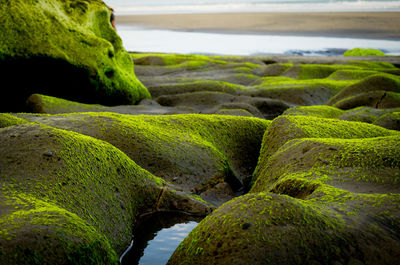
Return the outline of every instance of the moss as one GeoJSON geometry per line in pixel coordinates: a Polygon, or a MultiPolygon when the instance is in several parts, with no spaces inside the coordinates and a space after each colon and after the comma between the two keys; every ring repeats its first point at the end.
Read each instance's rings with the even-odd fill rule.
{"type": "Polygon", "coordinates": [[[220,109],[214,114],[223,115],[229,115],[238,116],[253,117],[253,116],[249,111],[242,109],[220,109]]]}
{"type": "Polygon", "coordinates": [[[329,100],[328,105],[332,105],[339,102],[339,101],[351,96],[356,96],[363,93],[380,90],[383,91],[400,92],[400,80],[398,76],[388,74],[384,74],[380,73],[382,74],[373,75],[363,79],[362,80],[347,87],[342,90],[337,94],[329,100]]]}
{"type": "MultiPolygon", "coordinates": [[[[55,244],[48,247],[48,251],[56,251],[55,259],[65,259],[66,248],[75,242],[90,242],[86,245],[82,244],[83,250],[99,241],[104,253],[98,254],[102,257],[114,257],[115,253],[120,254],[130,243],[134,223],[140,215],[157,211],[184,211],[188,213],[201,216],[208,213],[210,206],[194,197],[167,187],[165,181],[156,177],[136,164],[125,154],[109,143],[77,133],[32,123],[24,125],[10,127],[0,130],[0,143],[4,152],[0,152],[0,160],[8,163],[0,163],[2,177],[0,185],[0,200],[2,207],[2,224],[7,224],[6,230],[1,232],[0,240],[8,240],[6,244],[0,244],[10,256],[16,247],[12,240],[26,237],[28,243],[21,242],[22,248],[32,251],[37,247],[41,258],[45,260],[44,264],[59,264],[50,261],[54,256],[46,256],[46,236],[33,247],[29,243],[36,238],[42,239],[41,235],[48,233],[59,233],[61,240],[54,236],[55,244]],[[34,211],[23,208],[31,202],[19,202],[23,195],[23,201],[41,199],[34,211]],[[15,228],[13,224],[14,216],[22,216],[23,220],[15,228]],[[90,234],[98,235],[101,239],[91,240],[90,234]],[[76,232],[72,222],[77,222],[76,232]],[[25,231],[34,231],[25,235],[25,231]],[[10,200],[18,202],[6,203],[10,200]],[[60,253],[56,252],[59,245],[60,253]],[[6,196],[12,196],[11,200],[6,196]],[[60,245],[65,241],[66,245],[60,245]],[[11,230],[16,232],[12,235],[11,230]]],[[[97,258],[91,253],[86,254],[80,253],[73,259],[87,258],[91,260],[97,258]]],[[[49,115],[36,115],[42,119],[52,117],[49,115]]]]}
{"type": "Polygon", "coordinates": [[[400,110],[399,108],[395,110],[398,112],[393,112],[385,114],[378,118],[374,123],[374,124],[388,129],[399,130],[400,130],[400,110]]]}
{"type": "Polygon", "coordinates": [[[347,110],[363,106],[382,109],[387,108],[396,108],[400,107],[400,93],[393,92],[389,92],[382,90],[376,90],[354,95],[352,95],[337,101],[331,106],[345,110],[347,110]]]}
{"type": "MultiPolygon", "coordinates": [[[[189,235],[181,244],[170,259],[168,264],[204,264],[216,262],[223,264],[241,264],[251,261],[252,264],[264,264],[267,259],[273,264],[309,264],[315,262],[328,263],[338,260],[346,260],[352,257],[367,254],[371,247],[354,239],[361,229],[353,227],[353,223],[346,214],[317,202],[307,202],[280,195],[264,193],[255,193],[242,196],[229,202],[218,209],[214,213],[203,220],[189,235]],[[350,246],[354,247],[354,251],[350,253],[346,250],[350,246]],[[198,249],[203,249],[199,254],[198,249]]],[[[382,258],[388,261],[393,259],[388,252],[382,252],[382,258]]],[[[372,239],[377,237],[373,233],[364,232],[364,238],[372,239]]],[[[398,196],[390,200],[393,206],[399,200],[398,196]]],[[[367,257],[369,261],[378,261],[375,255],[367,257]]],[[[383,229],[379,229],[385,236],[389,236],[383,229]]],[[[384,242],[380,236],[378,242],[384,242]]],[[[391,250],[395,249],[393,244],[391,250]]],[[[392,239],[392,243],[396,241],[392,239]]]]}
{"type": "Polygon", "coordinates": [[[100,105],[86,104],[80,103],[63,99],[44,95],[36,94],[32,94],[28,99],[27,103],[29,111],[36,113],[47,113],[51,114],[64,113],[78,112],[87,111],[100,111],[102,110],[104,111],[108,108],[100,105]]]}
{"type": "Polygon", "coordinates": [[[32,121],[39,121],[49,125],[64,129],[72,130],[99,138],[111,143],[124,152],[142,167],[156,175],[183,187],[188,191],[192,189],[200,193],[212,183],[216,184],[231,174],[235,177],[231,181],[237,178],[245,182],[252,172],[256,164],[262,136],[270,121],[254,118],[227,116],[199,115],[137,116],[103,113],[88,113],[84,114],[55,115],[43,120],[39,116],[21,115],[32,121]],[[157,157],[157,164],[153,161],[157,157]],[[229,167],[228,174],[225,169],[229,167]]]}
{"type": "MultiPolygon", "coordinates": [[[[275,191],[280,189],[273,186],[279,185],[279,182],[284,181],[282,186],[286,187],[291,181],[296,180],[300,177],[310,185],[315,186],[312,180],[318,180],[320,184],[324,183],[339,187],[344,187],[352,191],[365,192],[372,187],[366,183],[374,183],[377,190],[380,184],[388,184],[395,185],[399,184],[400,179],[393,178],[394,175],[399,174],[399,159],[400,153],[397,151],[400,134],[394,132],[395,136],[380,137],[361,139],[347,139],[323,138],[319,139],[313,138],[305,138],[289,141],[279,149],[261,165],[257,180],[252,188],[252,192],[263,191],[275,191]],[[296,160],[301,162],[295,163],[296,160]]],[[[299,186],[295,189],[300,192],[299,186]]],[[[394,185],[392,189],[396,189],[394,185]]]]}
{"type": "Polygon", "coordinates": [[[348,65],[334,65],[306,64],[302,64],[300,65],[296,65],[289,69],[283,74],[284,76],[295,77],[300,80],[311,79],[321,79],[329,77],[331,74],[337,71],[342,70],[357,70],[358,68],[359,67],[348,65]]]}
{"type": "Polygon", "coordinates": [[[19,264],[118,264],[118,260],[107,239],[99,233],[90,225],[75,214],[59,207],[54,204],[37,199],[33,196],[22,193],[12,192],[8,192],[1,197],[3,201],[2,205],[14,209],[1,216],[0,221],[1,228],[0,235],[1,248],[3,252],[0,258],[0,263],[19,264]],[[18,246],[13,249],[7,248],[6,245],[14,245],[18,246]],[[39,239],[34,239],[35,236],[45,238],[45,240],[39,239]],[[30,228],[26,231],[26,227],[30,228]]]}
{"type": "Polygon", "coordinates": [[[359,107],[345,111],[342,115],[338,116],[337,118],[342,120],[355,121],[370,123],[374,123],[384,115],[395,112],[400,111],[400,108],[399,108],[377,109],[372,107],[367,107],[361,106],[363,107],[359,107]]]}
{"type": "Polygon", "coordinates": [[[25,120],[14,116],[12,114],[0,113],[0,128],[4,128],[6,127],[18,125],[27,123],[29,122],[25,120]]]}
{"type": "Polygon", "coordinates": [[[266,165],[270,157],[271,156],[288,141],[299,138],[330,138],[349,139],[375,137],[397,135],[396,131],[387,130],[378,126],[365,123],[344,121],[333,119],[327,119],[308,116],[280,116],[273,121],[265,133],[264,136],[259,159],[256,169],[253,175],[255,180],[259,178],[267,168],[266,165]]]}
{"type": "Polygon", "coordinates": [[[115,104],[132,104],[143,98],[150,98],[149,93],[136,78],[133,71],[133,65],[129,55],[123,48],[121,40],[110,24],[110,12],[107,6],[101,1],[50,1],[46,0],[34,1],[22,1],[18,0],[5,4],[0,12],[2,27],[0,31],[0,52],[2,58],[0,62],[1,71],[7,79],[2,81],[14,85],[12,99],[23,101],[11,103],[23,104],[27,97],[34,92],[92,103],[97,102],[110,105],[115,104]]]}
{"type": "Polygon", "coordinates": [[[317,106],[309,106],[293,107],[285,111],[282,115],[289,115],[312,116],[320,118],[336,118],[345,113],[344,111],[334,107],[323,105],[319,105],[317,106]]]}
{"type": "Polygon", "coordinates": [[[338,260],[345,261],[364,256],[363,262],[380,262],[391,263],[396,262],[392,252],[398,252],[398,243],[397,239],[400,213],[399,203],[400,159],[399,145],[400,134],[393,132],[394,136],[360,139],[314,138],[307,138],[292,140],[283,145],[267,162],[269,168],[248,194],[227,202],[202,221],[181,244],[170,259],[169,264],[205,264],[217,261],[222,264],[241,264],[251,261],[252,264],[264,264],[267,259],[274,264],[294,264],[331,263],[338,260]],[[370,242],[374,242],[374,249],[380,256],[369,255],[372,246],[370,242]],[[383,195],[379,187],[386,187],[383,195]],[[384,182],[387,186],[379,186],[384,182]],[[371,189],[370,194],[365,194],[371,189]]]}
{"type": "Polygon", "coordinates": [[[342,55],[345,56],[385,56],[385,53],[381,51],[375,49],[371,49],[353,48],[355,49],[348,50],[342,55]]]}
{"type": "Polygon", "coordinates": [[[178,84],[166,84],[155,86],[149,88],[154,98],[164,95],[171,95],[189,93],[204,91],[212,91],[223,92],[229,94],[236,94],[247,89],[246,87],[239,85],[222,81],[204,80],[199,81],[186,82],[181,82],[178,84]]]}
{"type": "Polygon", "coordinates": [[[363,79],[370,76],[375,75],[380,73],[378,71],[368,70],[357,70],[353,69],[351,70],[339,70],[334,72],[328,77],[329,79],[338,80],[358,80],[363,79]]]}

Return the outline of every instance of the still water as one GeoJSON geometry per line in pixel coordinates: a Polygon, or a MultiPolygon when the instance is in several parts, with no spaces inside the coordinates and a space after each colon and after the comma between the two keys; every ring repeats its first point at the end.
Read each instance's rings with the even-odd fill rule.
{"type": "Polygon", "coordinates": [[[254,55],[277,54],[318,55],[341,55],[345,50],[356,48],[361,48],[376,49],[384,51],[388,55],[400,55],[400,40],[384,40],[353,38],[325,37],[295,36],[282,36],[262,35],[240,34],[232,34],[189,32],[162,30],[156,30],[117,25],[118,33],[122,39],[124,46],[128,51],[172,53],[195,54],[222,55],[254,55]]]}
{"type": "Polygon", "coordinates": [[[122,256],[121,264],[126,265],[161,265],[166,264],[175,250],[183,240],[197,225],[200,219],[184,215],[163,213],[159,214],[155,214],[141,220],[141,224],[135,229],[135,233],[133,237],[133,243],[130,249],[126,254],[122,256]]]}

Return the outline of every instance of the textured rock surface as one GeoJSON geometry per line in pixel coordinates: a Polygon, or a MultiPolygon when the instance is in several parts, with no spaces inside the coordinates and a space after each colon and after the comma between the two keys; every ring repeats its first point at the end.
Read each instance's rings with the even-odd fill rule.
{"type": "Polygon", "coordinates": [[[37,124],[28,123],[20,125],[9,126],[0,130],[0,170],[1,174],[0,195],[1,208],[0,217],[0,264],[117,264],[117,257],[129,244],[135,219],[142,214],[157,211],[183,211],[201,216],[207,214],[211,208],[204,203],[168,187],[165,182],[140,167],[122,152],[110,144],[84,135],[37,124]]]}
{"type": "Polygon", "coordinates": [[[22,111],[26,100],[32,93],[42,93],[83,102],[93,102],[107,105],[126,104],[132,104],[150,96],[147,90],[136,78],[133,72],[133,65],[129,55],[124,49],[120,38],[110,24],[110,10],[101,0],[78,0],[58,1],[43,0],[27,1],[17,0],[13,1],[1,0],[0,21],[2,26],[0,30],[0,73],[3,84],[7,84],[7,100],[2,102],[0,110],[5,111],[22,111]]]}
{"type": "MultiPolygon", "coordinates": [[[[384,129],[371,125],[368,129],[362,128],[357,132],[349,127],[350,123],[340,122],[343,127],[334,120],[322,120],[321,124],[312,119],[313,134],[302,121],[296,127],[286,124],[287,132],[281,134],[275,130],[273,122],[266,133],[263,143],[264,147],[273,142],[281,143],[275,151],[265,148],[260,157],[254,185],[248,194],[230,201],[219,208],[199,224],[183,242],[170,259],[169,264],[206,264],[210,263],[227,264],[395,264],[399,256],[399,227],[400,155],[399,151],[400,133],[384,129]],[[275,138],[296,137],[287,141],[272,141],[270,133],[275,131],[275,138]],[[367,130],[372,134],[366,135],[367,130]]],[[[365,125],[355,122],[354,127],[365,125]]],[[[302,119],[301,115],[292,119],[302,119]]]]}
{"type": "Polygon", "coordinates": [[[248,184],[257,162],[262,137],[270,121],[253,118],[197,115],[147,116],[132,116],[107,113],[84,113],[80,114],[56,115],[52,116],[40,115],[18,115],[28,120],[39,122],[54,127],[74,131],[109,142],[121,150],[140,166],[157,176],[166,180],[187,191],[191,191],[200,194],[221,182],[228,181],[236,189],[240,188],[241,183],[248,184]]]}

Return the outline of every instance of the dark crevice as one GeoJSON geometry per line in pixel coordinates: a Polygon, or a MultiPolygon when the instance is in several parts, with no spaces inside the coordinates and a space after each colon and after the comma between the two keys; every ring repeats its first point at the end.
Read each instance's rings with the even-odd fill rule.
{"type": "Polygon", "coordinates": [[[385,97],[386,97],[387,93],[385,92],[381,98],[376,104],[375,108],[378,109],[380,104],[381,104],[385,97]]]}
{"type": "Polygon", "coordinates": [[[266,65],[274,64],[278,62],[277,61],[271,60],[262,60],[262,62],[266,65]]]}

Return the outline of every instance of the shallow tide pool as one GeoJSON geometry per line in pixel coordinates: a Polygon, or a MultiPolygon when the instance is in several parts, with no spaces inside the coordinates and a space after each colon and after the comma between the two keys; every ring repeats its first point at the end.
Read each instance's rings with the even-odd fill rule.
{"type": "Polygon", "coordinates": [[[166,264],[175,250],[187,235],[198,225],[199,219],[187,216],[179,216],[167,214],[157,214],[143,220],[141,225],[137,227],[132,246],[121,259],[121,264],[126,265],[161,265],[166,264]]]}

